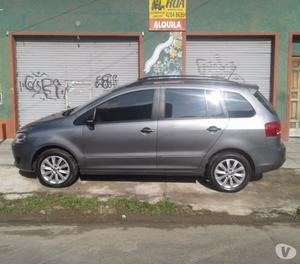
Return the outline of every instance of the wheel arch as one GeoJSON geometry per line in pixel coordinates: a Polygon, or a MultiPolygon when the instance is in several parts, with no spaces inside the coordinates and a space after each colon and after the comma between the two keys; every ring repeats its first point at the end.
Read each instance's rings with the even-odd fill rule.
{"type": "Polygon", "coordinates": [[[208,170],[209,165],[213,157],[223,152],[234,152],[238,153],[242,155],[249,161],[251,168],[253,172],[251,176],[252,179],[256,173],[256,168],[253,160],[251,156],[246,152],[240,149],[234,148],[226,148],[217,151],[211,154],[206,160],[205,169],[204,173],[206,174],[208,170]]]}
{"type": "Polygon", "coordinates": [[[48,145],[40,147],[34,154],[32,159],[31,166],[34,171],[36,167],[37,160],[40,154],[41,154],[47,150],[52,149],[59,149],[64,151],[70,154],[73,157],[79,168],[79,164],[78,159],[74,153],[70,150],[69,149],[58,145],[53,144],[49,145],[48,145]]]}

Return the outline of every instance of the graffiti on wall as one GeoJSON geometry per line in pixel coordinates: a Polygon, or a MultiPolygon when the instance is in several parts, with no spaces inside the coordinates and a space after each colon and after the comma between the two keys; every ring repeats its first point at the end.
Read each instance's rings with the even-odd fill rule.
{"type": "Polygon", "coordinates": [[[156,46],[152,55],[146,62],[144,71],[146,75],[150,76],[167,75],[180,75],[182,72],[182,32],[169,32],[169,37],[166,41],[161,43],[156,46]]]}
{"type": "Polygon", "coordinates": [[[26,75],[23,81],[20,81],[19,86],[21,92],[26,91],[26,90],[32,93],[32,97],[39,95],[41,99],[45,100],[46,99],[56,100],[57,99],[63,99],[65,96],[65,90],[62,84],[58,79],[52,78],[48,75],[49,74],[39,72],[35,72],[30,74],[26,75]]]}
{"type": "Polygon", "coordinates": [[[238,73],[237,65],[232,61],[227,61],[221,58],[220,54],[215,54],[213,58],[211,59],[196,59],[196,63],[198,72],[199,75],[204,76],[212,76],[221,77],[230,80],[241,82],[245,82],[245,79],[240,75],[238,73]]]}
{"type": "Polygon", "coordinates": [[[118,76],[116,74],[112,74],[108,73],[106,74],[97,76],[96,78],[95,85],[96,88],[102,87],[104,89],[108,89],[117,87],[118,80],[118,76]]]}
{"type": "MultiPolygon", "coordinates": [[[[19,89],[21,93],[28,92],[32,93],[33,98],[37,96],[42,100],[51,99],[49,100],[65,99],[68,90],[74,90],[73,86],[71,85],[69,81],[61,80],[55,78],[51,78],[47,73],[41,72],[32,72],[34,73],[27,74],[22,81],[19,82],[19,89]]],[[[109,89],[116,88],[118,84],[118,74],[107,73],[106,74],[97,76],[94,81],[89,82],[96,88],[109,89]]]]}

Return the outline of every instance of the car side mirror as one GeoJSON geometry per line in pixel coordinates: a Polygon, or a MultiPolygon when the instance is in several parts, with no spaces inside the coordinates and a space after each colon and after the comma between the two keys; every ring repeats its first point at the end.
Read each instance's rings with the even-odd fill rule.
{"type": "Polygon", "coordinates": [[[94,108],[89,114],[86,120],[85,119],[85,123],[90,130],[94,130],[95,126],[95,120],[96,112],[96,108],[94,108]]]}
{"type": "Polygon", "coordinates": [[[90,118],[85,121],[85,122],[87,126],[90,130],[94,130],[95,126],[95,122],[94,119],[90,119],[90,118]]]}

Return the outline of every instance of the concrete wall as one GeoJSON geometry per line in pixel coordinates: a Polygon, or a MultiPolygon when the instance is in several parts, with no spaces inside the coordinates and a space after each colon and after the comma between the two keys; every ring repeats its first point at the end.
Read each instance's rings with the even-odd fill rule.
{"type": "MultiPolygon", "coordinates": [[[[0,5],[0,27],[0,84],[3,94],[3,103],[0,107],[0,119],[11,119],[9,68],[8,39],[5,32],[35,31],[42,32],[46,31],[53,32],[144,32],[143,45],[143,57],[145,62],[151,56],[157,44],[164,41],[168,38],[168,33],[158,33],[148,32],[148,0],[100,0],[96,1],[88,0],[52,0],[47,1],[25,0],[1,0],[0,5]],[[76,21],[80,21],[80,26],[75,25],[76,21]]],[[[277,102],[277,110],[281,119],[285,119],[286,103],[288,52],[288,33],[294,31],[300,31],[300,0],[288,0],[282,1],[270,0],[187,0],[187,32],[275,32],[279,32],[279,44],[277,102]]]]}

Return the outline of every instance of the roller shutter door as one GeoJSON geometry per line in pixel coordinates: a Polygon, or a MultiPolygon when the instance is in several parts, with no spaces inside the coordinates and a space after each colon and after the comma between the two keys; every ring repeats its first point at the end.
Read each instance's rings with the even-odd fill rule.
{"type": "Polygon", "coordinates": [[[19,127],[45,116],[85,102],[92,98],[106,93],[112,89],[138,79],[139,60],[138,39],[134,37],[112,37],[78,38],[44,38],[40,37],[24,38],[25,37],[16,39],[17,102],[17,106],[19,127]]]}
{"type": "Polygon", "coordinates": [[[262,93],[267,99],[271,100],[272,88],[272,74],[273,46],[272,39],[264,37],[251,38],[239,37],[234,38],[230,37],[196,37],[188,37],[186,50],[187,56],[186,74],[191,75],[217,76],[240,82],[243,82],[255,84],[259,86],[262,93]]]}

